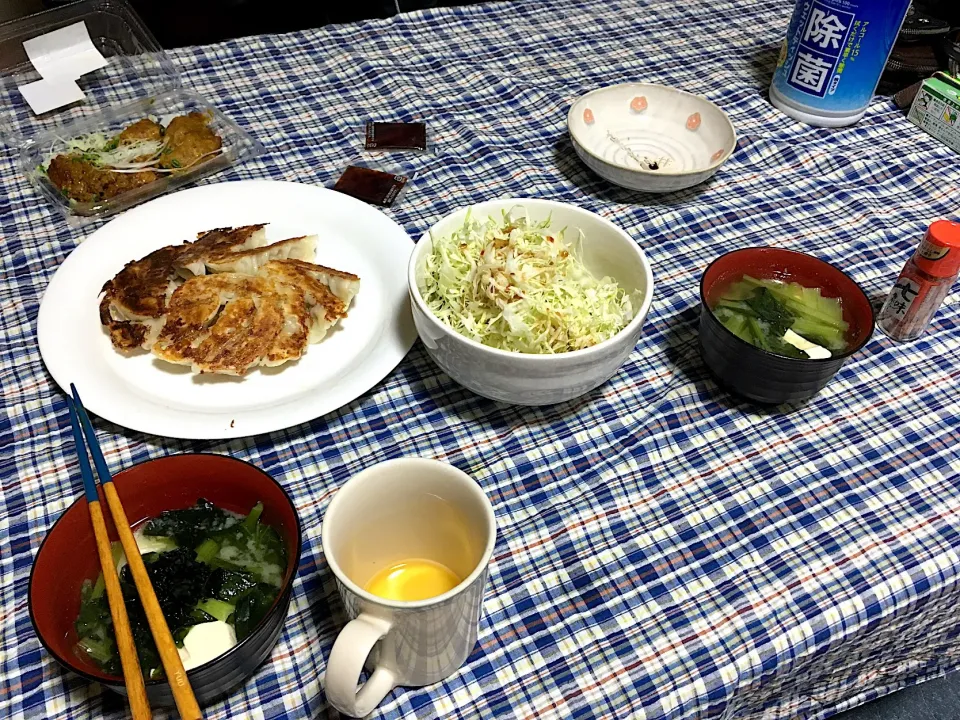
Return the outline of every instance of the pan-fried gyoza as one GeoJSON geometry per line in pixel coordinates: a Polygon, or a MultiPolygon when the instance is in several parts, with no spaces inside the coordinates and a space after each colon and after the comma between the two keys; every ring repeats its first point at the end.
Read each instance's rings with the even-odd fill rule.
{"type": "Polygon", "coordinates": [[[99,318],[109,333],[114,347],[123,352],[146,349],[165,361],[189,366],[196,372],[242,376],[255,366],[278,366],[303,356],[309,344],[319,342],[344,317],[359,288],[360,279],[353,274],[311,263],[316,251],[316,236],[299,237],[266,244],[264,224],[234,228],[215,229],[200,234],[196,241],[160,248],[140,260],[132,261],[103,286],[99,318]]]}

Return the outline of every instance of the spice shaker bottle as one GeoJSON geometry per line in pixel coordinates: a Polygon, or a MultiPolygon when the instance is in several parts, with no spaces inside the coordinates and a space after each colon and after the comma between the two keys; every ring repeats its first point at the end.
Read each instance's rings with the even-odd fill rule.
{"type": "Polygon", "coordinates": [[[954,284],[960,270],[960,223],[939,219],[931,225],[925,237],[911,258],[907,262],[890,292],[878,316],[877,325],[881,331],[896,341],[909,341],[918,338],[924,331],[954,284]]]}

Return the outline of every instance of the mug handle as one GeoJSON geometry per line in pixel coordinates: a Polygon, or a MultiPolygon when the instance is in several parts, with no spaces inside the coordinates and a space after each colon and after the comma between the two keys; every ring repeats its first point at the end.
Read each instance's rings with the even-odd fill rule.
{"type": "Polygon", "coordinates": [[[363,717],[369,714],[397,684],[395,672],[379,665],[363,685],[357,688],[365,660],[376,643],[387,634],[393,624],[388,621],[362,612],[358,617],[348,623],[339,634],[332,649],[327,666],[324,683],[328,700],[339,711],[353,717],[363,717]]]}

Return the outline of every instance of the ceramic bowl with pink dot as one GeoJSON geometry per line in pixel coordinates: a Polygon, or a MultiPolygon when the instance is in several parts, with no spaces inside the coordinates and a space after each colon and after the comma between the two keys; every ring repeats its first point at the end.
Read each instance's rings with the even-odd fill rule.
{"type": "Polygon", "coordinates": [[[641,83],[628,83],[602,88],[583,95],[574,102],[568,114],[568,127],[574,148],[582,161],[596,173],[613,183],[631,189],[656,193],[666,193],[694,186],[711,177],[730,156],[736,147],[736,132],[728,116],[717,106],[703,97],[665,86],[641,83]]]}

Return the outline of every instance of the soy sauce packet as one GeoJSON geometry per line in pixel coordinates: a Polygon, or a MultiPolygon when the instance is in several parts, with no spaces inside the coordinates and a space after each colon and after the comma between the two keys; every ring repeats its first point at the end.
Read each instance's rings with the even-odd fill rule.
{"type": "Polygon", "coordinates": [[[422,122],[390,122],[368,121],[365,127],[365,149],[373,151],[395,151],[402,150],[418,152],[426,152],[430,145],[426,124],[422,122]]]}
{"type": "Polygon", "coordinates": [[[374,166],[362,161],[354,161],[347,166],[333,187],[337,191],[380,207],[391,207],[400,201],[406,193],[416,176],[416,172],[399,166],[374,166]]]}

